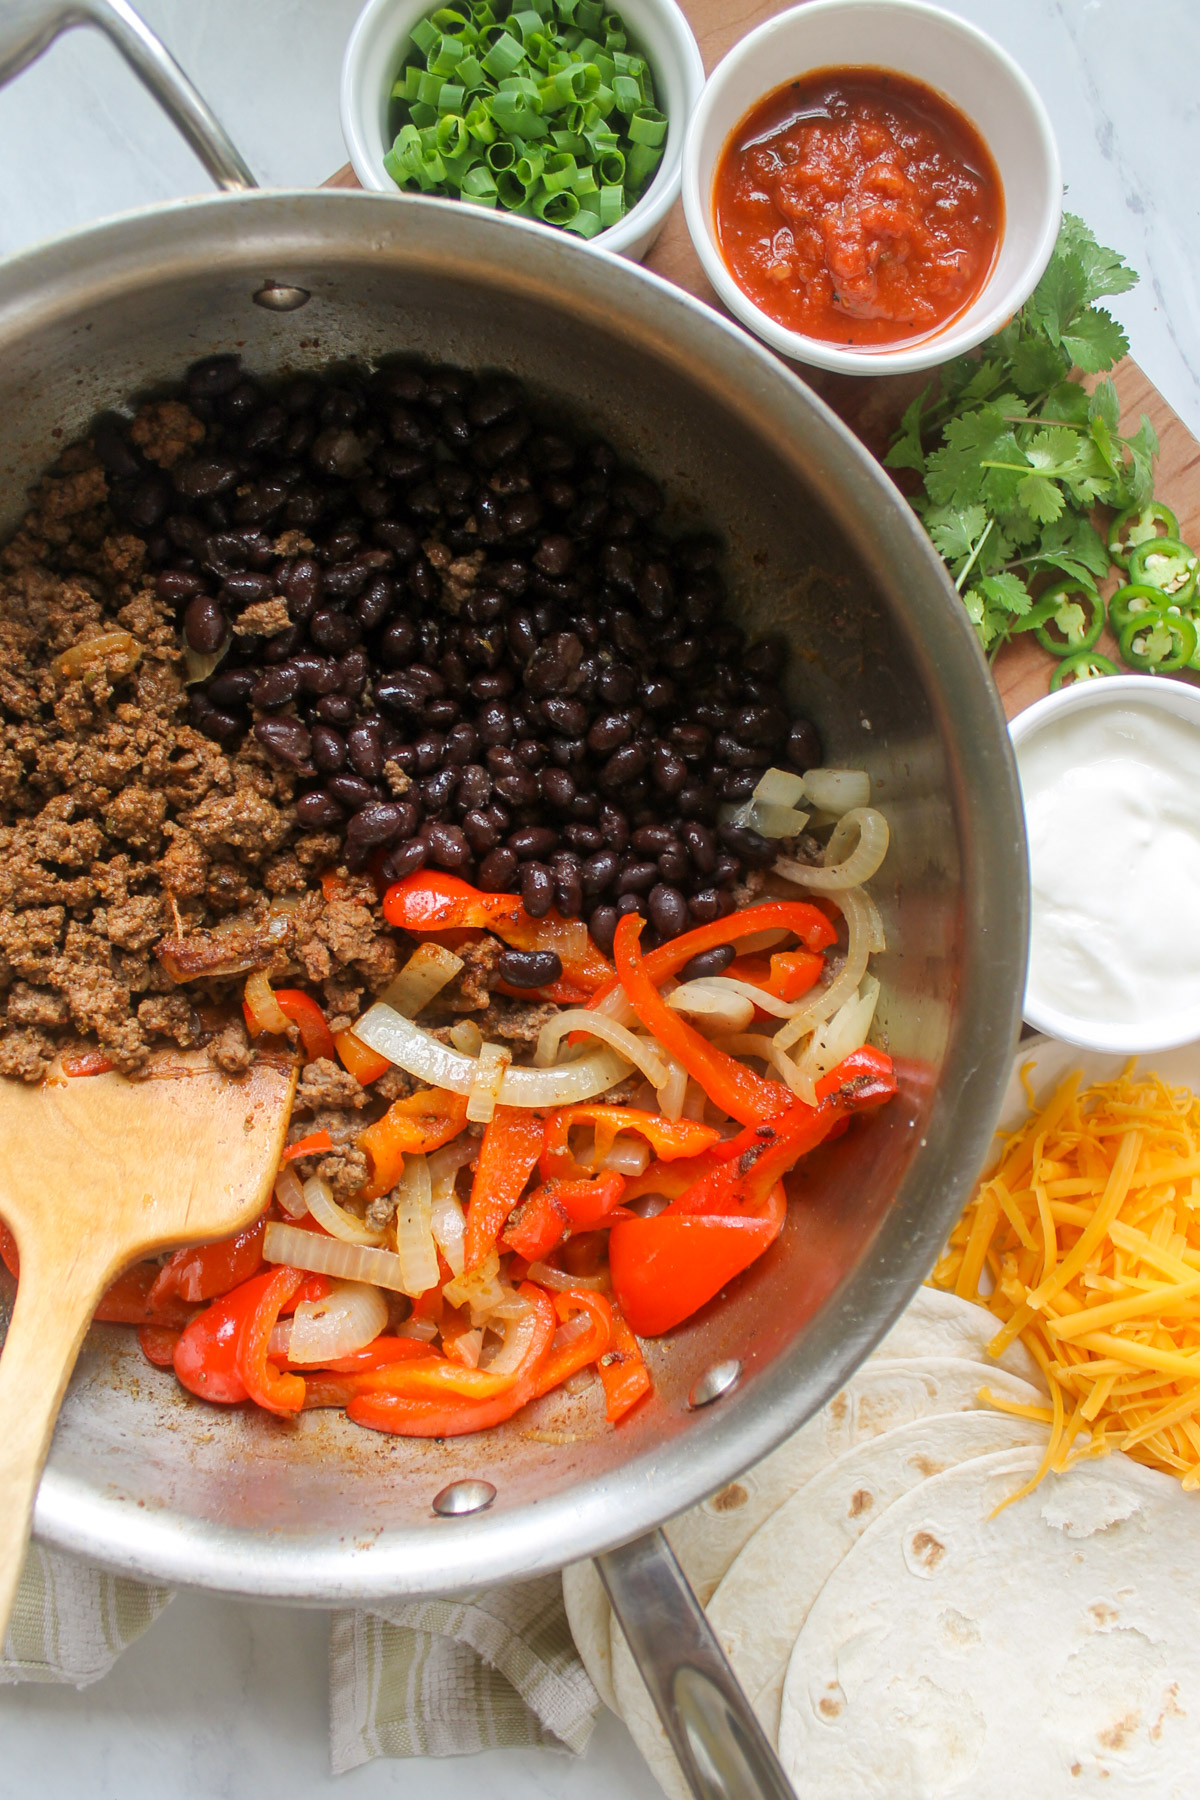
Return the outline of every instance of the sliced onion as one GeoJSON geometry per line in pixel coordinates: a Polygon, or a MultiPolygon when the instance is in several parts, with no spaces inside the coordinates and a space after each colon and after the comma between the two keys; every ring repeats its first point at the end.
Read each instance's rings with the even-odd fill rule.
{"type": "Polygon", "coordinates": [[[512,1051],[493,1043],[485,1042],[480,1049],[475,1074],[467,1104],[466,1117],[469,1122],[486,1124],[493,1118],[503,1082],[512,1061],[512,1051]]]}
{"type": "Polygon", "coordinates": [[[294,1219],[306,1216],[309,1210],[302,1183],[293,1165],[289,1163],[282,1165],[277,1174],[274,1186],[274,1197],[288,1216],[294,1219]]]}
{"type": "Polygon", "coordinates": [[[477,1325],[490,1318],[497,1308],[512,1298],[512,1290],[499,1280],[499,1254],[493,1250],[478,1266],[444,1285],[442,1292],[448,1303],[456,1307],[467,1306],[470,1311],[473,1325],[477,1325]]]}
{"type": "Polygon", "coordinates": [[[763,1033],[738,1033],[716,1040],[716,1046],[730,1055],[757,1058],[771,1065],[775,1060],[778,1040],[763,1033]]]}
{"type": "Polygon", "coordinates": [[[791,1018],[781,1026],[776,1041],[780,1050],[786,1050],[856,994],[865,973],[872,944],[877,942],[878,912],[861,890],[849,888],[838,893],[837,903],[847,922],[849,937],[845,964],[835,979],[826,987],[810,991],[791,1018]]]}
{"type": "Polygon", "coordinates": [[[450,1343],[445,1344],[445,1354],[468,1368],[478,1368],[483,1344],[483,1329],[474,1328],[460,1334],[450,1343]]]}
{"type": "Polygon", "coordinates": [[[689,1079],[680,1116],[701,1123],[705,1121],[705,1110],[708,1103],[708,1097],[702,1086],[694,1080],[689,1079]]]}
{"type": "MultiPolygon", "coordinates": [[[[382,1002],[376,1002],[356,1025],[354,1034],[393,1063],[431,1085],[462,1094],[470,1094],[476,1073],[475,1059],[461,1054],[382,1002]]],[[[629,1074],[628,1062],[603,1045],[576,1060],[552,1069],[544,1067],[512,1067],[506,1071],[499,1092],[499,1104],[534,1109],[580,1103],[604,1092],[629,1074]]],[[[597,1016],[589,1012],[572,1012],[569,1017],[591,1022],[597,1016]]]]}
{"type": "Polygon", "coordinates": [[[265,1032],[275,1035],[286,1035],[289,1028],[289,1020],[278,1004],[265,970],[256,968],[247,977],[245,985],[245,998],[254,1020],[255,1032],[265,1032]]]}
{"type": "Polygon", "coordinates": [[[753,801],[749,809],[745,823],[768,839],[797,838],[809,822],[810,814],[792,808],[753,801]]]}
{"type": "Polygon", "coordinates": [[[388,1006],[411,1019],[462,970],[463,960],[444,946],[431,942],[420,945],[406,964],[385,990],[380,1003],[388,1006]]]}
{"type": "Polygon", "coordinates": [[[464,1136],[430,1155],[427,1164],[431,1180],[431,1228],[435,1242],[455,1277],[462,1276],[465,1266],[465,1213],[456,1191],[455,1181],[459,1169],[474,1158],[478,1148],[478,1141],[464,1136]]]}
{"type": "Polygon", "coordinates": [[[838,817],[853,809],[867,808],[870,801],[870,778],[865,771],[828,768],[817,768],[808,770],[802,779],[802,791],[815,808],[838,817]]]}
{"type": "Polygon", "coordinates": [[[668,1080],[656,1090],[656,1098],[659,1111],[667,1118],[673,1121],[678,1119],[682,1112],[687,1089],[688,1077],[686,1069],[678,1060],[664,1051],[663,1055],[669,1067],[668,1080]]]}
{"type": "Polygon", "coordinates": [[[263,1253],[264,1260],[351,1281],[364,1282],[398,1292],[404,1292],[400,1259],[393,1253],[383,1249],[347,1243],[289,1224],[270,1221],[264,1234],[263,1253]]]}
{"type": "Polygon", "coordinates": [[[543,1262],[536,1262],[529,1267],[528,1279],[543,1288],[555,1291],[565,1291],[575,1288],[598,1292],[607,1292],[612,1286],[607,1272],[588,1277],[571,1275],[561,1270],[555,1269],[543,1262]]]}
{"type": "Polygon", "coordinates": [[[581,1309],[558,1327],[552,1340],[551,1349],[560,1350],[589,1333],[592,1328],[592,1321],[589,1314],[581,1309]]]}
{"type": "Polygon", "coordinates": [[[431,1180],[427,1160],[422,1154],[405,1156],[403,1174],[396,1191],[395,1238],[396,1252],[404,1270],[404,1291],[414,1298],[439,1284],[437,1251],[431,1226],[431,1180]]]}
{"type": "Polygon", "coordinates": [[[774,866],[775,873],[816,891],[835,892],[861,884],[877,872],[887,853],[890,835],[887,823],[882,814],[871,808],[855,808],[845,813],[836,826],[827,846],[823,864],[818,866],[803,864],[787,858],[778,858],[774,866]]]}
{"type": "Polygon", "coordinates": [[[389,1305],[378,1287],[350,1281],[336,1281],[327,1296],[321,1300],[300,1302],[295,1309],[288,1352],[289,1361],[296,1364],[321,1365],[347,1355],[371,1342],[387,1328],[389,1305]]]}
{"type": "Polygon", "coordinates": [[[457,1021],[450,1029],[449,1035],[454,1046],[465,1055],[477,1057],[484,1040],[480,1029],[474,1020],[464,1018],[457,1021]]]}
{"type": "MultiPolygon", "coordinates": [[[[665,1084],[670,1072],[666,1065],[665,1054],[655,1040],[642,1037],[598,1010],[568,1009],[557,1014],[541,1029],[535,1053],[535,1065],[544,1069],[553,1063],[563,1039],[572,1032],[579,1031],[597,1037],[642,1071],[655,1089],[665,1084]]],[[[574,1065],[560,1065],[564,1070],[574,1065]]]]}
{"type": "Polygon", "coordinates": [[[539,951],[555,951],[564,963],[583,960],[588,952],[588,931],[585,921],[578,919],[561,919],[545,917],[536,921],[537,947],[539,951]]]}
{"type": "Polygon", "coordinates": [[[757,803],[793,808],[798,807],[804,800],[807,789],[807,778],[772,765],[762,775],[754,788],[752,798],[757,803]]]}
{"type": "Polygon", "coordinates": [[[874,1017],[880,990],[879,982],[869,975],[864,979],[860,992],[844,1004],[835,1014],[816,1029],[798,1062],[799,1070],[817,1080],[830,1072],[865,1043],[874,1017]]]}
{"type": "Polygon", "coordinates": [[[727,982],[719,987],[708,978],[699,978],[682,984],[669,995],[668,1005],[697,1023],[725,1033],[742,1031],[748,1026],[754,1016],[754,1002],[746,998],[741,990],[747,985],[739,982],[727,982]]]}
{"type": "Polygon", "coordinates": [[[644,1139],[631,1135],[619,1135],[614,1141],[609,1151],[599,1164],[592,1166],[634,1177],[641,1175],[650,1162],[650,1148],[644,1139]]]}
{"type": "Polygon", "coordinates": [[[786,1001],[752,983],[745,982],[729,976],[714,976],[700,978],[704,986],[722,995],[736,995],[751,1007],[775,1017],[791,1019],[803,1005],[803,1001],[786,1001]]]}
{"type": "Polygon", "coordinates": [[[346,1243],[378,1246],[385,1241],[384,1233],[370,1227],[362,1220],[351,1214],[333,1200],[331,1187],[321,1177],[313,1175],[302,1187],[308,1211],[317,1222],[334,1237],[346,1243]]]}
{"type": "Polygon", "coordinates": [[[526,1357],[537,1333],[540,1321],[538,1310],[527,1301],[521,1300],[521,1311],[506,1319],[503,1340],[492,1351],[482,1353],[479,1364],[490,1372],[501,1376],[514,1374],[526,1357]]]}
{"type": "Polygon", "coordinates": [[[431,1342],[437,1336],[438,1326],[433,1319],[426,1317],[411,1317],[397,1329],[396,1335],[427,1343],[431,1342]]]}
{"type": "Polygon", "coordinates": [[[211,676],[227,654],[232,643],[232,634],[227,633],[223,642],[217,650],[207,653],[196,652],[185,640],[185,653],[186,671],[184,685],[189,686],[205,681],[211,676]]]}

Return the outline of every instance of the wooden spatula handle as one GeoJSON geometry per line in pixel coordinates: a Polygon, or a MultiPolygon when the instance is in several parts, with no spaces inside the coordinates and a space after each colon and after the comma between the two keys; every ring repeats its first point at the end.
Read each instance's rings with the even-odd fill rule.
{"type": "Polygon", "coordinates": [[[62,1398],[95,1306],[112,1276],[110,1249],[79,1242],[61,1248],[51,1262],[22,1247],[21,1273],[12,1318],[0,1358],[0,1642],[6,1633],[28,1544],[34,1500],[62,1398]]]}

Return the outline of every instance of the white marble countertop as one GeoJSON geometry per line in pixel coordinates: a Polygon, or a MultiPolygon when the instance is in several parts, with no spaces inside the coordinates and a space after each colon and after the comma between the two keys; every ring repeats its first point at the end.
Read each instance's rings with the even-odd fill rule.
{"type": "MultiPolygon", "coordinates": [[[[620,1725],[606,1715],[583,1760],[537,1752],[500,1752],[445,1762],[375,1762],[336,1780],[327,1772],[325,1618],[319,1614],[183,1594],[106,1680],[84,1691],[27,1687],[0,1690],[0,1800],[133,1800],[144,1794],[158,1800],[305,1800],[334,1790],[364,1800],[403,1790],[415,1800],[461,1800],[484,1791],[491,1799],[650,1800],[659,1792],[620,1725]]],[[[1005,44],[1040,89],[1058,133],[1070,206],[1142,273],[1139,286],[1113,303],[1142,367],[1200,437],[1200,303],[1194,247],[1200,240],[1200,116],[1194,90],[1200,62],[1200,9],[1195,0],[942,0],[1005,44]]],[[[200,191],[198,165],[108,46],[92,33],[76,33],[0,97],[0,254],[121,209],[200,191]]],[[[345,160],[337,116],[337,67],[359,0],[142,0],[142,11],[202,89],[263,183],[316,184],[345,160]]]]}

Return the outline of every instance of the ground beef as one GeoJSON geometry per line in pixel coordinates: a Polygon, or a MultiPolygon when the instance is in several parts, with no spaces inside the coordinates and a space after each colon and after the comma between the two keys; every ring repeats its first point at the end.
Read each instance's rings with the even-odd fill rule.
{"type": "MultiPolygon", "coordinates": [[[[118,525],[109,509],[106,473],[91,444],[71,447],[35,490],[29,514],[0,557],[0,1073],[36,1081],[56,1054],[81,1038],[101,1045],[117,1068],[136,1073],[159,1042],[189,1048],[206,1042],[216,1065],[235,1074],[249,1065],[251,1050],[241,1019],[229,1016],[248,970],[265,967],[273,980],[314,980],[341,1025],[351,1023],[365,994],[381,991],[398,967],[396,935],[384,924],[371,881],[343,875],[340,892],[327,902],[315,879],[341,855],[338,835],[304,829],[294,813],[295,776],[276,766],[253,738],[230,751],[187,722],[186,662],[172,602],[160,597],[146,542],[118,525]]],[[[205,425],[180,402],[144,406],[129,427],[129,437],[150,463],[171,471],[204,441],[205,425]]],[[[242,621],[265,635],[287,628],[287,603],[277,595],[243,609],[242,621]]]]}
{"type": "MultiPolygon", "coordinates": [[[[369,1096],[354,1076],[329,1059],[319,1058],[306,1065],[297,1088],[294,1105],[295,1109],[316,1112],[322,1109],[345,1110],[358,1110],[367,1104],[369,1096]]],[[[313,1128],[306,1125],[303,1135],[313,1128]]]]}

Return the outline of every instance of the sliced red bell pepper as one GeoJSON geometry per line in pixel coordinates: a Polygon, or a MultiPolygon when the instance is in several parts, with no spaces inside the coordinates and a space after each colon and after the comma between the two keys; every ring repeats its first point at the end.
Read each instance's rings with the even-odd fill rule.
{"type": "Polygon", "coordinates": [[[618,1307],[610,1307],[611,1323],[611,1345],[595,1366],[604,1386],[606,1419],[615,1425],[651,1389],[652,1383],[638,1343],[618,1307]]]}
{"type": "Polygon", "coordinates": [[[672,1120],[634,1108],[591,1104],[581,1104],[559,1109],[547,1121],[546,1146],[539,1166],[544,1177],[579,1177],[590,1173],[575,1160],[570,1147],[570,1132],[575,1126],[594,1127],[594,1161],[597,1165],[608,1155],[621,1132],[643,1136],[659,1159],[667,1161],[699,1155],[719,1140],[720,1134],[715,1128],[687,1119],[672,1120]]]}
{"type": "Polygon", "coordinates": [[[897,1091],[897,1079],[891,1057],[873,1046],[865,1045],[852,1053],[816,1085],[818,1100],[839,1094],[853,1111],[872,1110],[886,1103],[897,1091]]]}
{"type": "Polygon", "coordinates": [[[157,1367],[172,1368],[175,1350],[181,1335],[179,1330],[153,1325],[140,1325],[137,1332],[140,1347],[147,1360],[157,1367]]]}
{"type": "Polygon", "coordinates": [[[450,1395],[479,1402],[490,1401],[505,1394],[515,1384],[516,1374],[498,1374],[488,1370],[468,1367],[462,1363],[431,1351],[427,1345],[421,1359],[407,1359],[355,1374],[355,1394],[386,1394],[408,1399],[440,1399],[450,1395]]]}
{"type": "MultiPolygon", "coordinates": [[[[703,951],[732,943],[764,930],[785,929],[796,935],[805,951],[820,952],[836,942],[836,932],[827,916],[812,902],[774,901],[739,910],[674,938],[647,955],[644,960],[647,977],[655,987],[680,972],[687,962],[703,951]]],[[[589,1004],[595,1006],[618,985],[611,980],[605,988],[596,992],[589,1004]]]]}
{"type": "Polygon", "coordinates": [[[265,1215],[253,1225],[233,1237],[175,1252],[162,1267],[148,1295],[148,1303],[154,1308],[174,1296],[191,1303],[206,1301],[228,1292],[253,1276],[262,1266],[262,1246],[266,1225],[265,1215]]]}
{"type": "Polygon", "coordinates": [[[282,1012],[298,1029],[307,1061],[336,1058],[336,1046],[323,1012],[314,999],[302,990],[276,989],[275,999],[282,1012]]]}
{"type": "Polygon", "coordinates": [[[281,1158],[281,1163],[288,1163],[301,1157],[332,1151],[333,1141],[328,1131],[323,1129],[306,1136],[286,1148],[281,1158]]]}
{"type": "Polygon", "coordinates": [[[714,1102],[743,1124],[756,1124],[777,1116],[792,1104],[791,1092],[781,1083],[764,1080],[743,1063],[715,1047],[663,1001],[647,972],[638,942],[645,922],[632,912],[618,922],[614,943],[618,974],[630,1004],[646,1030],[683,1065],[714,1102]]]}
{"type": "Polygon", "coordinates": [[[619,1206],[625,1190],[625,1178],[614,1170],[597,1177],[585,1176],[578,1178],[554,1177],[534,1191],[518,1210],[501,1238],[502,1246],[532,1262],[542,1259],[572,1230],[589,1230],[610,1219],[619,1206]]]}
{"type": "Polygon", "coordinates": [[[160,1273],[159,1265],[144,1261],[126,1271],[113,1282],[102,1298],[93,1316],[97,1323],[143,1324],[177,1328],[185,1326],[193,1316],[193,1309],[178,1298],[168,1296],[153,1303],[150,1296],[160,1273]]]}
{"type": "Polygon", "coordinates": [[[85,1077],[110,1072],[114,1067],[113,1060],[105,1053],[97,1049],[64,1054],[60,1060],[61,1071],[70,1078],[85,1077]]]}
{"type": "Polygon", "coordinates": [[[359,1136],[358,1143],[371,1157],[373,1178],[359,1193],[363,1199],[370,1200],[389,1193],[402,1176],[404,1154],[425,1154],[442,1146],[458,1135],[466,1121],[467,1096],[440,1089],[426,1088],[393,1102],[386,1113],[359,1136]]]}
{"type": "Polygon", "coordinates": [[[248,1398],[248,1391],[237,1367],[237,1344],[243,1320],[244,1304],[236,1290],[211,1303],[185,1327],[175,1347],[173,1362],[176,1375],[183,1386],[200,1397],[221,1404],[236,1404],[248,1398]]]}
{"type": "Polygon", "coordinates": [[[465,1265],[467,1272],[478,1266],[492,1250],[511,1211],[517,1203],[544,1147],[546,1123],[541,1115],[522,1109],[498,1106],[484,1132],[467,1210],[465,1240],[465,1265]]]}
{"type": "Polygon", "coordinates": [[[293,1298],[305,1279],[305,1272],[285,1266],[265,1270],[226,1297],[238,1303],[239,1321],[235,1353],[236,1368],[250,1398],[265,1409],[288,1418],[301,1410],[304,1400],[304,1379],[297,1374],[281,1372],[268,1355],[270,1337],[285,1304],[293,1298]]]}
{"type": "Polygon", "coordinates": [[[528,1351],[518,1368],[512,1387],[492,1400],[470,1400],[454,1394],[434,1400],[404,1398],[394,1394],[364,1394],[351,1397],[346,1409],[352,1420],[369,1428],[408,1436],[451,1437],[486,1429],[511,1417],[534,1396],[537,1375],[551,1345],[557,1323],[555,1310],[548,1295],[533,1283],[524,1282],[518,1292],[535,1307],[537,1316],[528,1351]]]}
{"type": "Polygon", "coordinates": [[[520,896],[481,892],[457,876],[442,872],[421,870],[390,886],[383,897],[383,912],[389,923],[411,933],[438,932],[451,928],[490,928],[495,921],[522,911],[520,896]]]}
{"type": "MultiPolygon", "coordinates": [[[[511,948],[530,951],[552,950],[561,957],[563,972],[561,981],[553,985],[580,996],[578,1003],[584,1005],[591,994],[610,985],[613,979],[613,968],[588,935],[580,952],[572,957],[562,953],[562,932],[567,922],[553,909],[541,919],[531,918],[521,907],[511,914],[493,921],[490,929],[511,948]]],[[[550,989],[538,990],[545,998],[557,998],[550,989]]]]}
{"type": "Polygon", "coordinates": [[[760,1213],[736,1215],[666,1211],[651,1218],[622,1221],[613,1228],[610,1237],[610,1268],[615,1298],[630,1327],[641,1337],[654,1337],[671,1330],[713,1298],[732,1279],[760,1256],[780,1233],[786,1214],[786,1201],[781,1184],[775,1187],[760,1213]]]}
{"type": "Polygon", "coordinates": [[[787,1114],[765,1125],[747,1130],[729,1143],[738,1146],[737,1154],[728,1156],[672,1201],[667,1210],[673,1214],[743,1216],[758,1213],[773,1188],[798,1160],[825,1139],[846,1110],[846,1104],[832,1097],[815,1110],[795,1101],[787,1114]]]}
{"type": "Polygon", "coordinates": [[[428,1355],[428,1345],[418,1338],[394,1336],[381,1336],[361,1349],[329,1362],[325,1367],[332,1372],[350,1374],[371,1370],[401,1361],[419,1358],[428,1355]]]}
{"type": "Polygon", "coordinates": [[[723,972],[726,976],[760,988],[781,1000],[789,1003],[798,1000],[817,983],[825,967],[825,957],[819,953],[801,949],[794,949],[764,957],[739,957],[723,972]]]}
{"type": "Polygon", "coordinates": [[[337,1055],[348,1072],[364,1087],[379,1079],[392,1066],[387,1058],[372,1050],[355,1035],[352,1029],[348,1028],[335,1034],[333,1040],[337,1055]]]}
{"type": "Polygon", "coordinates": [[[554,1293],[554,1308],[559,1320],[566,1326],[581,1313],[588,1317],[588,1328],[558,1347],[552,1347],[537,1371],[531,1398],[539,1397],[557,1387],[579,1371],[595,1362],[608,1351],[612,1336],[612,1319],[610,1307],[604,1296],[590,1290],[571,1289],[554,1293]]]}

